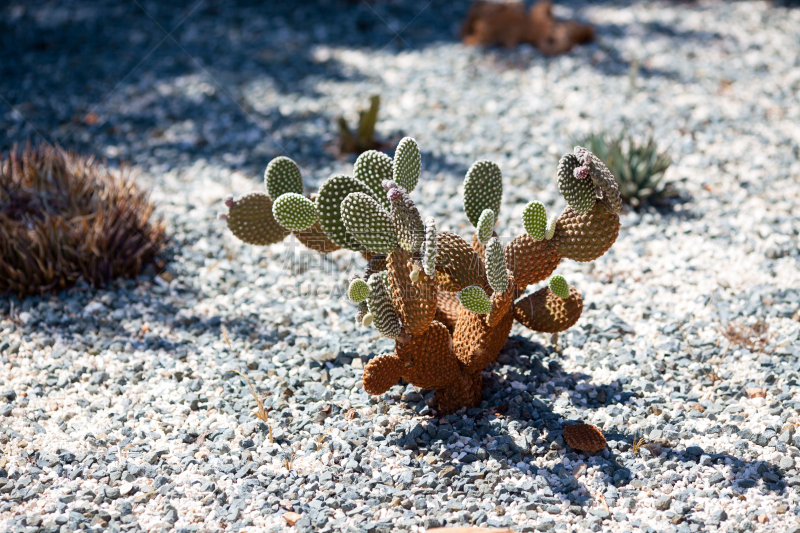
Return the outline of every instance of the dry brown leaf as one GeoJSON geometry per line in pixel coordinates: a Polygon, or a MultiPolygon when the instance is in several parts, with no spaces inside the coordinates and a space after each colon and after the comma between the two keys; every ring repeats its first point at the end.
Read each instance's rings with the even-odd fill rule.
{"type": "Polygon", "coordinates": [[[289,526],[293,526],[301,519],[301,515],[297,513],[289,511],[283,514],[282,516],[289,526]]]}

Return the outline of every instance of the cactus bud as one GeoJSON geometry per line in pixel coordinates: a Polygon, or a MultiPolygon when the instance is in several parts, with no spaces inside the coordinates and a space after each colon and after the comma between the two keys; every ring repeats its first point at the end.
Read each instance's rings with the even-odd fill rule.
{"type": "Polygon", "coordinates": [[[356,303],[360,303],[365,300],[369,297],[369,286],[364,280],[360,279],[355,279],[351,281],[348,290],[348,297],[352,302],[356,303]]]}
{"type": "Polygon", "coordinates": [[[564,277],[559,275],[556,275],[550,278],[549,287],[551,291],[556,295],[563,299],[569,299],[569,286],[564,277]]]}
{"type": "Polygon", "coordinates": [[[528,235],[535,240],[540,241],[544,239],[546,234],[547,220],[545,207],[541,202],[535,201],[531,201],[525,208],[523,212],[523,224],[528,235]]]}
{"type": "Polygon", "coordinates": [[[494,211],[490,209],[484,209],[479,218],[477,226],[477,237],[480,244],[484,245],[488,242],[492,235],[494,226],[496,221],[496,217],[494,211]]]}
{"type": "Polygon", "coordinates": [[[462,306],[471,311],[478,314],[487,314],[491,312],[492,304],[486,292],[480,286],[469,286],[458,292],[458,299],[462,306]]]}

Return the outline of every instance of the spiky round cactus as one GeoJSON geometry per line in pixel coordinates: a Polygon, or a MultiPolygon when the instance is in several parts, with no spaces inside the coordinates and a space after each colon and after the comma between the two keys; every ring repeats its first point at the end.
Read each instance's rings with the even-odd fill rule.
{"type": "Polygon", "coordinates": [[[558,179],[558,188],[570,207],[577,213],[587,213],[592,210],[596,202],[596,195],[595,186],[592,180],[586,179],[579,179],[574,175],[575,170],[582,166],[582,162],[574,154],[566,154],[560,160],[557,171],[558,179]]]}
{"type": "Polygon", "coordinates": [[[481,160],[474,163],[467,172],[464,184],[464,208],[470,222],[477,228],[480,217],[485,209],[491,209],[497,218],[499,214],[502,197],[502,174],[498,166],[490,161],[481,160]]]}
{"type": "Polygon", "coordinates": [[[311,227],[318,219],[318,217],[314,203],[309,199],[297,193],[285,193],[274,200],[272,209],[274,217],[279,224],[285,228],[294,231],[304,231],[311,227]]]}
{"type": "Polygon", "coordinates": [[[390,214],[396,231],[398,244],[406,250],[413,253],[417,252],[422,244],[424,236],[424,226],[418,210],[408,194],[401,189],[393,180],[387,180],[382,184],[387,190],[387,198],[389,199],[391,206],[390,214]]]}
{"type": "Polygon", "coordinates": [[[369,150],[361,154],[357,159],[354,165],[354,177],[369,187],[372,192],[374,197],[379,200],[382,206],[388,210],[390,207],[385,191],[382,185],[384,180],[391,180],[393,171],[392,163],[392,159],[384,153],[373,150],[369,150]]]}
{"type": "Polygon", "coordinates": [[[494,211],[490,209],[485,209],[481,214],[479,218],[476,232],[478,241],[481,245],[486,245],[493,233],[496,220],[496,217],[494,211]]]}
{"type": "Polygon", "coordinates": [[[392,171],[393,180],[404,189],[408,193],[412,192],[416,186],[420,175],[421,165],[421,158],[419,149],[415,140],[409,137],[405,137],[399,142],[395,152],[392,171]]]}
{"type": "Polygon", "coordinates": [[[463,307],[477,314],[487,314],[491,312],[491,301],[485,291],[480,286],[470,286],[459,291],[458,296],[459,301],[463,307]]]}
{"type": "Polygon", "coordinates": [[[344,175],[335,175],[324,182],[318,192],[316,203],[321,228],[333,243],[341,247],[356,251],[360,251],[364,249],[355,237],[349,233],[342,220],[341,205],[347,195],[354,192],[359,192],[372,195],[371,189],[361,182],[352,177],[344,175]]]}
{"type": "Polygon", "coordinates": [[[551,291],[556,295],[563,299],[569,298],[570,291],[569,286],[564,277],[560,275],[556,275],[551,277],[548,284],[551,291]]]}
{"type": "Polygon", "coordinates": [[[504,293],[508,288],[509,282],[504,252],[502,245],[497,237],[493,237],[487,242],[485,253],[486,271],[488,280],[491,287],[496,293],[504,293]]]}
{"type": "Polygon", "coordinates": [[[545,239],[547,226],[547,219],[545,207],[541,202],[535,201],[531,201],[525,208],[522,215],[524,228],[530,237],[537,241],[545,239]]]}
{"type": "Polygon", "coordinates": [[[303,194],[303,182],[299,167],[293,160],[287,157],[281,156],[270,161],[265,171],[265,186],[267,194],[273,201],[286,193],[295,193],[301,195],[303,194]]]}
{"type": "Polygon", "coordinates": [[[369,287],[366,281],[359,278],[356,278],[351,281],[348,288],[348,298],[355,303],[361,303],[369,297],[369,287]]]}
{"type": "Polygon", "coordinates": [[[618,213],[622,208],[622,202],[618,186],[612,174],[603,162],[592,153],[580,146],[575,146],[574,151],[575,155],[584,168],[588,169],[588,175],[591,176],[595,190],[595,195],[607,210],[612,213],[618,213]]]}
{"type": "Polygon", "coordinates": [[[397,236],[391,217],[372,196],[364,193],[356,192],[348,195],[342,202],[341,207],[342,219],[347,230],[352,236],[368,250],[377,253],[390,253],[397,245],[397,236]]]}
{"type": "Polygon", "coordinates": [[[428,276],[435,276],[435,271],[437,250],[436,243],[436,234],[435,219],[432,217],[427,217],[424,222],[424,239],[422,249],[422,263],[424,272],[428,276]]]}
{"type": "Polygon", "coordinates": [[[401,329],[401,325],[397,314],[394,307],[384,278],[381,273],[376,273],[370,276],[367,282],[370,290],[370,295],[367,300],[370,314],[372,314],[375,326],[381,334],[391,339],[395,339],[399,336],[401,329]]]}

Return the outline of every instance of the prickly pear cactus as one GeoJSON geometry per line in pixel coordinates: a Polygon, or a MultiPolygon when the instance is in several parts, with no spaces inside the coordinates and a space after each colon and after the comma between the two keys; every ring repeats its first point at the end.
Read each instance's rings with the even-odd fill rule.
{"type": "Polygon", "coordinates": [[[445,414],[480,404],[482,393],[481,371],[499,355],[515,321],[537,332],[558,333],[576,324],[584,307],[580,293],[561,276],[553,274],[561,260],[590,261],[602,256],[616,240],[619,230],[619,193],[613,177],[600,160],[580,146],[562,158],[556,171],[558,188],[569,204],[560,215],[548,217],[544,204],[533,201],[525,207],[521,221],[526,231],[504,244],[494,230],[502,200],[502,174],[499,166],[489,161],[477,161],[466,174],[464,188],[464,210],[475,229],[471,244],[459,235],[437,229],[433,217],[423,218],[408,194],[416,187],[421,170],[419,149],[414,139],[404,138],[397,147],[394,159],[378,151],[364,152],[355,163],[354,176],[335,175],[322,184],[315,199],[305,197],[299,167],[285,156],[271,161],[265,173],[266,193],[252,193],[236,200],[226,199],[228,225],[235,235],[249,243],[266,245],[277,242],[293,231],[300,241],[312,234],[327,241],[322,245],[308,246],[325,253],[340,247],[368,254],[370,259],[363,274],[352,278],[346,294],[357,307],[357,322],[395,340],[395,352],[376,356],[364,369],[363,386],[371,394],[382,394],[402,378],[417,387],[436,390],[436,409],[445,414]],[[549,279],[547,286],[525,295],[526,287],[549,279]]]}

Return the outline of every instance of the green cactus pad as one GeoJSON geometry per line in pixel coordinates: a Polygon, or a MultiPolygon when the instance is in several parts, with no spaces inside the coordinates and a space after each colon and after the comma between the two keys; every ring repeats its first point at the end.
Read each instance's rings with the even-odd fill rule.
{"type": "Polygon", "coordinates": [[[470,286],[465,288],[458,293],[458,298],[461,305],[470,311],[479,314],[487,314],[491,312],[492,304],[486,292],[480,286],[470,286]]]}
{"type": "Polygon", "coordinates": [[[342,220],[348,232],[369,251],[380,253],[390,253],[397,245],[397,236],[391,217],[371,195],[360,192],[355,192],[348,195],[341,203],[342,220]]]}
{"type": "Polygon", "coordinates": [[[399,142],[397,146],[393,163],[393,180],[404,189],[408,193],[412,192],[416,186],[420,175],[421,165],[421,158],[419,148],[414,138],[406,137],[399,142]]]}
{"type": "Polygon", "coordinates": [[[590,179],[586,178],[582,179],[575,177],[574,170],[581,166],[581,161],[574,154],[566,154],[560,160],[557,171],[558,179],[558,186],[559,190],[569,205],[575,212],[582,213],[587,213],[592,210],[596,202],[596,195],[594,182],[590,179]]]}
{"type": "Polygon", "coordinates": [[[550,240],[552,239],[556,229],[556,225],[558,220],[558,216],[553,216],[548,220],[545,235],[545,239],[550,240]]]}
{"type": "Polygon", "coordinates": [[[369,286],[363,279],[356,279],[352,280],[348,288],[348,298],[355,303],[361,303],[369,297],[369,286]]]}
{"type": "Polygon", "coordinates": [[[559,275],[556,275],[551,277],[549,281],[549,287],[552,292],[559,297],[563,299],[569,299],[569,286],[564,277],[559,275]]]}
{"type": "Polygon", "coordinates": [[[272,209],[275,220],[282,226],[287,229],[294,231],[304,231],[311,227],[318,219],[314,202],[298,193],[284,193],[275,200],[272,209]]]}
{"type": "Polygon", "coordinates": [[[422,247],[422,261],[423,269],[427,276],[434,276],[435,272],[437,248],[436,245],[436,232],[435,221],[433,217],[427,217],[424,222],[424,239],[422,247]]]}
{"type": "Polygon", "coordinates": [[[395,339],[399,336],[401,329],[401,325],[397,314],[392,302],[391,297],[383,277],[379,272],[371,276],[367,282],[370,290],[370,295],[367,301],[370,313],[374,318],[374,323],[379,332],[390,339],[395,339]]]}
{"type": "Polygon", "coordinates": [[[301,174],[298,166],[293,160],[287,157],[281,156],[271,160],[265,171],[265,185],[267,194],[273,201],[285,193],[290,193],[303,194],[303,183],[301,174]]]}
{"type": "Polygon", "coordinates": [[[522,215],[524,228],[529,236],[536,241],[540,241],[545,239],[547,226],[547,219],[545,207],[541,202],[535,201],[531,201],[525,208],[522,215]]]}
{"type": "Polygon", "coordinates": [[[593,182],[595,191],[595,195],[607,210],[612,213],[618,213],[622,208],[622,202],[619,190],[614,177],[604,163],[596,156],[591,152],[577,145],[574,149],[574,153],[577,159],[581,162],[583,166],[588,167],[591,178],[593,182]]]}
{"type": "Polygon", "coordinates": [[[274,219],[271,199],[264,192],[251,192],[232,202],[227,217],[227,225],[234,235],[247,244],[267,246],[281,241],[290,233],[274,219]]]}
{"type": "Polygon", "coordinates": [[[386,181],[383,186],[388,188],[387,196],[391,205],[391,218],[397,233],[398,244],[406,250],[413,253],[417,252],[422,244],[424,236],[424,226],[418,210],[408,194],[403,191],[397,184],[391,181],[386,181]]]}
{"type": "Polygon", "coordinates": [[[361,154],[357,159],[354,166],[354,177],[368,186],[375,198],[388,210],[390,207],[389,201],[386,196],[386,192],[382,185],[383,180],[392,180],[392,159],[384,153],[373,150],[369,150],[361,154]]]}
{"type": "Polygon", "coordinates": [[[502,175],[498,166],[493,162],[482,160],[474,163],[467,172],[464,184],[464,207],[468,218],[473,225],[477,227],[481,215],[485,209],[491,209],[497,218],[499,214],[502,197],[502,175]]]}
{"type": "Polygon", "coordinates": [[[477,238],[481,245],[485,245],[492,236],[496,219],[494,211],[490,209],[484,209],[479,218],[477,226],[477,238]]]}
{"type": "Polygon", "coordinates": [[[354,236],[348,232],[342,220],[341,211],[341,203],[348,194],[355,192],[359,192],[372,195],[372,191],[363,183],[350,176],[336,175],[325,181],[320,188],[316,201],[316,206],[319,217],[320,225],[323,231],[335,245],[355,251],[360,251],[364,249],[354,236]]]}
{"type": "Polygon", "coordinates": [[[487,243],[485,251],[485,258],[487,277],[490,285],[496,293],[504,293],[508,288],[509,282],[504,252],[503,247],[498,238],[492,237],[487,243]]]}

